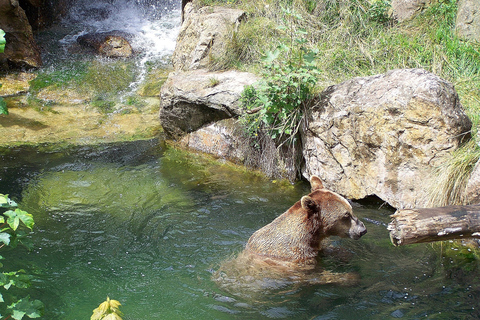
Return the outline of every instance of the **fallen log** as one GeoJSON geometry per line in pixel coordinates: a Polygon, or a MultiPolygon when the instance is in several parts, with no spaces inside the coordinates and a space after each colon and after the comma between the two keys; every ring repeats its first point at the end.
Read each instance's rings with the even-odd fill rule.
{"type": "Polygon", "coordinates": [[[441,241],[455,239],[475,238],[480,239],[480,204],[476,205],[452,206],[433,208],[407,209],[398,210],[390,217],[393,219],[389,224],[387,228],[390,232],[390,237],[391,241],[395,246],[426,242],[441,241]]]}

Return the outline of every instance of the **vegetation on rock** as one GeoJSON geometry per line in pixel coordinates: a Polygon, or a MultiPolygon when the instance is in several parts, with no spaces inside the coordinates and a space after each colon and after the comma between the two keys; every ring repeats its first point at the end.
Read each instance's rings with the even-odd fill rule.
{"type": "MultiPolygon", "coordinates": [[[[355,77],[375,75],[394,69],[421,68],[431,72],[453,83],[464,107],[473,124],[472,135],[477,142],[456,152],[454,156],[464,158],[462,166],[466,171],[459,170],[456,161],[449,161],[440,169],[441,175],[450,176],[457,174],[468,176],[480,154],[477,134],[480,121],[480,44],[459,39],[455,32],[455,21],[457,10],[457,0],[443,0],[435,1],[412,19],[401,23],[396,22],[390,15],[391,8],[388,1],[355,0],[343,1],[321,0],[317,1],[303,0],[255,0],[246,2],[238,0],[201,0],[202,5],[217,5],[237,7],[246,11],[248,18],[236,31],[232,31],[227,54],[215,60],[211,68],[235,68],[252,71],[267,76],[266,82],[276,76],[281,77],[283,70],[279,68],[273,73],[267,73],[269,66],[264,64],[261,58],[265,53],[287,42],[292,32],[282,27],[288,14],[283,8],[289,8],[302,18],[293,20],[289,30],[306,30],[308,34],[301,46],[318,53],[314,66],[319,70],[314,91],[318,92],[330,85],[336,84],[355,77]]],[[[445,187],[455,193],[463,192],[454,178],[448,178],[445,187]]],[[[276,58],[276,63],[281,66],[288,65],[289,56],[276,58]]],[[[449,199],[450,204],[461,202],[459,196],[449,199]]],[[[269,104],[265,104],[265,109],[269,108],[269,104]]]]}

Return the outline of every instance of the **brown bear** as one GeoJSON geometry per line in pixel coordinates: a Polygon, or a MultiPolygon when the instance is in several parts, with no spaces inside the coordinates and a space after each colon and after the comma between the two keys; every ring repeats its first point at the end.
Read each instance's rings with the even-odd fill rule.
{"type": "Polygon", "coordinates": [[[294,283],[305,282],[321,284],[333,283],[337,284],[348,285],[355,283],[359,279],[356,275],[349,273],[338,274],[316,268],[318,254],[321,247],[322,240],[330,236],[348,237],[354,239],[360,239],[367,231],[363,223],[353,214],[351,205],[341,196],[329,190],[325,189],[319,177],[313,175],[310,180],[311,186],[311,193],[303,197],[284,213],[265,226],[255,232],[249,239],[243,252],[236,257],[223,263],[218,271],[214,273],[214,280],[222,287],[230,291],[264,291],[266,287],[283,286],[289,281],[294,283]]]}
{"type": "Polygon", "coordinates": [[[366,228],[362,222],[353,214],[351,205],[341,196],[324,188],[320,178],[312,176],[310,181],[311,185],[311,193],[303,197],[284,213],[275,219],[269,224],[258,230],[251,236],[246,245],[245,252],[256,257],[274,264],[295,266],[295,264],[306,266],[315,264],[322,240],[330,236],[348,237],[357,240],[367,232],[366,228]]]}

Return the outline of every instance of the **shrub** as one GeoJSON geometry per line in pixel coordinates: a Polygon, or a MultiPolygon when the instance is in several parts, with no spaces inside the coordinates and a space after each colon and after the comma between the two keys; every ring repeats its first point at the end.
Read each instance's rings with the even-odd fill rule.
{"type": "MultiPolygon", "coordinates": [[[[13,288],[24,289],[30,287],[31,276],[26,274],[24,270],[18,270],[20,271],[0,272],[0,285],[3,289],[0,292],[0,303],[10,304],[5,309],[1,308],[2,313],[0,317],[4,316],[4,313],[10,314],[13,319],[20,320],[25,316],[32,318],[37,318],[42,315],[43,307],[43,303],[38,300],[31,301],[28,295],[18,300],[17,293],[11,293],[13,288]]],[[[20,209],[16,208],[17,204],[8,197],[8,195],[0,194],[0,208],[5,210],[0,216],[0,238],[1,248],[8,246],[14,249],[19,243],[29,247],[27,235],[29,234],[24,229],[25,226],[29,231],[33,228],[34,222],[32,215],[20,209]]],[[[4,267],[1,263],[0,267],[4,267]]]]}
{"type": "Polygon", "coordinates": [[[295,29],[292,20],[303,18],[292,10],[284,9],[285,17],[284,25],[278,28],[287,32],[287,42],[280,45],[273,51],[269,51],[263,59],[264,64],[263,79],[255,86],[246,87],[242,96],[242,105],[248,112],[242,119],[248,133],[253,136],[258,136],[261,131],[265,131],[273,139],[280,139],[293,143],[297,135],[305,109],[309,106],[313,98],[313,93],[317,80],[318,70],[315,65],[316,51],[308,49],[304,46],[306,42],[305,37],[306,33],[305,29],[295,29]]]}

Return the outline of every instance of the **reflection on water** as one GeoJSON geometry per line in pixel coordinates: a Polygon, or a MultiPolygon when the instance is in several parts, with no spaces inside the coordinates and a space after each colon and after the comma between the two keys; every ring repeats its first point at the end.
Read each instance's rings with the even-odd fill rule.
{"type": "Polygon", "coordinates": [[[88,319],[93,309],[108,296],[121,302],[126,319],[378,319],[393,318],[416,319],[478,318],[480,284],[476,271],[447,267],[438,246],[423,245],[395,248],[390,244],[386,227],[391,211],[374,207],[355,205],[353,210],[368,228],[368,233],[358,241],[333,238],[329,245],[346,249],[351,254],[347,259],[326,255],[321,262],[325,269],[334,272],[357,272],[361,278],[360,283],[352,287],[315,284],[283,287],[249,298],[219,288],[211,279],[212,273],[224,260],[239,252],[252,233],[269,222],[308,192],[308,184],[288,185],[275,183],[220,163],[211,163],[178,151],[166,149],[153,141],[46,153],[13,149],[1,157],[0,193],[9,193],[20,202],[20,206],[34,215],[36,223],[34,235],[35,249],[25,255],[23,249],[4,254],[9,263],[21,265],[38,276],[30,295],[45,302],[47,313],[44,319],[88,319]]]}

